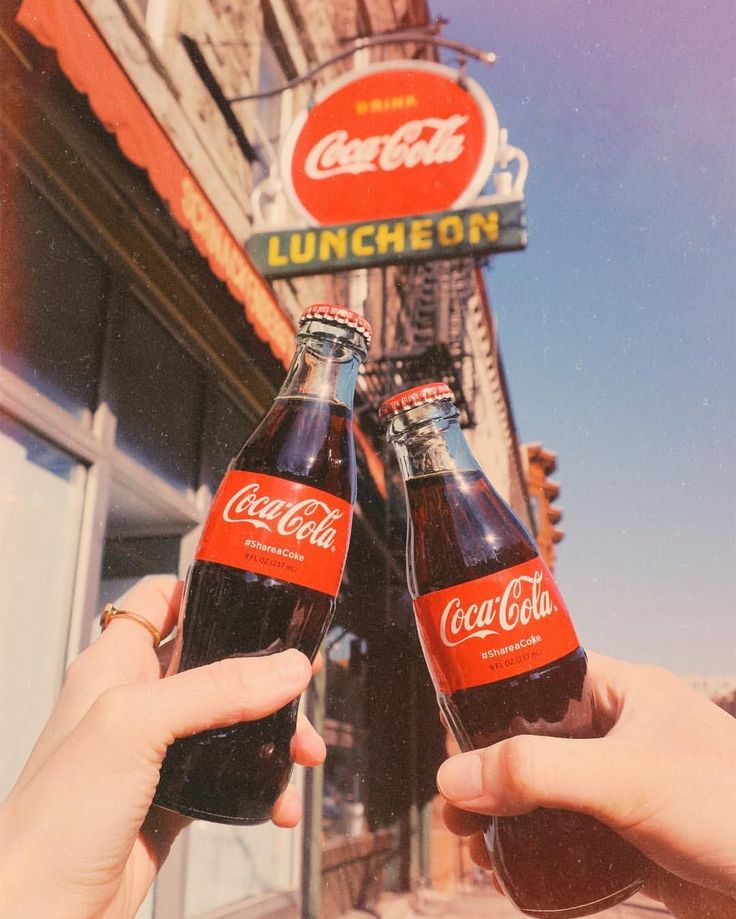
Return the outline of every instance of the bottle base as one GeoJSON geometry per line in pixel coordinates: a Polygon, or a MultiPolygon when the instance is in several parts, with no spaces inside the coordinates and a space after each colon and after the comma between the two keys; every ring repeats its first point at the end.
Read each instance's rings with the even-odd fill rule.
{"type": "Polygon", "coordinates": [[[517,904],[517,908],[525,915],[539,919],[573,919],[597,913],[609,908],[627,899],[644,886],[645,880],[639,880],[625,888],[604,898],[578,906],[555,910],[533,910],[525,909],[517,904]]]}
{"type": "Polygon", "coordinates": [[[261,815],[242,817],[236,817],[229,815],[208,812],[185,806],[172,804],[155,797],[153,804],[161,808],[190,818],[228,825],[251,826],[265,823],[270,820],[271,812],[261,815]]]}

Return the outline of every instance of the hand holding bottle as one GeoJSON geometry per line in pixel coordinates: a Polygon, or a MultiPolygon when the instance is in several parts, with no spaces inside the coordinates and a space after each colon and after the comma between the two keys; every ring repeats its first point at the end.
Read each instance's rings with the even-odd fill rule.
{"type": "MultiPolygon", "coordinates": [[[[369,324],[358,314],[335,305],[315,304],[302,313],[292,364],[275,401],[230,466],[213,500],[186,583],[175,649],[168,672],[172,674],[238,655],[261,655],[296,647],[313,660],[333,617],[348,546],[357,485],[352,420],[352,402],[359,369],[372,337],[369,324]]],[[[266,821],[291,772],[290,744],[295,729],[296,702],[262,719],[233,725],[227,730],[190,736],[173,742],[162,765],[155,803],[188,816],[225,823],[252,824],[266,821]]]]}
{"type": "MultiPolygon", "coordinates": [[[[387,422],[387,438],[394,444],[407,495],[407,576],[421,643],[446,721],[462,750],[478,750],[519,734],[593,738],[603,734],[586,681],[587,661],[562,597],[531,535],[495,490],[476,461],[462,433],[452,391],[443,383],[424,384],[386,399],[379,412],[387,422]]],[[[646,858],[595,817],[561,809],[539,807],[526,814],[486,817],[485,837],[497,877],[518,909],[538,919],[569,919],[604,910],[634,893],[645,881],[649,865],[646,858]]]]}
{"type": "MultiPolygon", "coordinates": [[[[176,814],[150,807],[166,748],[175,739],[203,729],[264,717],[292,700],[306,688],[312,672],[308,659],[295,649],[271,656],[227,660],[161,680],[162,670],[149,634],[138,623],[117,617],[103,634],[72,664],[59,700],[11,794],[0,807],[0,915],[11,917],[46,916],[52,903],[55,919],[98,919],[102,917],[132,917],[144,899],[177,834],[190,821],[176,814]]],[[[163,636],[170,632],[175,623],[182,587],[172,576],[141,580],[119,603],[149,620],[163,636]]],[[[317,765],[324,759],[325,744],[303,717],[292,742],[292,757],[302,765],[317,765]]],[[[295,790],[289,786],[273,807],[273,822],[290,827],[300,820],[301,806],[295,790]]]]}
{"type": "Polygon", "coordinates": [[[478,814],[505,816],[527,813],[539,807],[568,809],[588,814],[607,824],[656,862],[645,891],[660,900],[680,919],[732,919],[736,914],[736,720],[670,674],[657,668],[637,666],[590,654],[587,679],[597,713],[608,730],[605,737],[583,740],[523,735],[504,740],[490,747],[452,757],[438,771],[438,786],[448,802],[444,815],[449,828],[460,835],[476,834],[471,847],[476,862],[491,867],[480,830],[483,820],[478,814]]]}

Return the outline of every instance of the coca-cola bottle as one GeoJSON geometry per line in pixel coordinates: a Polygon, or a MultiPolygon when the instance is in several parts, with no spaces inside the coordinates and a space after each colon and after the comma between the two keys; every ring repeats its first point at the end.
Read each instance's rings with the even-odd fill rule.
{"type": "MultiPolygon", "coordinates": [[[[451,390],[442,383],[419,386],[389,398],[380,408],[405,483],[408,513],[407,576],[423,650],[447,724],[463,751],[481,748],[520,733],[582,738],[602,735],[586,683],[586,655],[577,638],[563,600],[530,534],[492,487],[473,456],[461,430],[451,390]]],[[[648,860],[611,830],[591,817],[562,810],[538,809],[527,815],[490,819],[485,837],[495,872],[510,899],[527,915],[555,919],[586,915],[606,908],[636,892],[646,877],[648,860]]]]}
{"type": "MultiPolygon", "coordinates": [[[[357,485],[352,424],[352,403],[358,371],[370,341],[370,328],[364,317],[333,305],[320,304],[307,308],[301,316],[295,354],[287,376],[272,406],[230,466],[213,501],[185,586],[170,674],[230,657],[268,654],[296,647],[313,660],[332,619],[348,546],[357,485]]],[[[291,771],[290,742],[294,732],[298,703],[297,699],[270,717],[204,732],[172,743],[163,764],[154,803],[193,817],[231,824],[256,824],[269,819],[274,802],[287,783],[291,771]]]]}

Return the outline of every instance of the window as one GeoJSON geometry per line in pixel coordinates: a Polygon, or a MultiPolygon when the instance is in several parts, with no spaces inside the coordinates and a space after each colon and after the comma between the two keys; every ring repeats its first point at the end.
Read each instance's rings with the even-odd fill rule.
{"type": "Polygon", "coordinates": [[[0,645],[3,665],[0,669],[0,735],[7,739],[0,762],[0,800],[6,796],[42,728],[59,691],[64,669],[86,472],[82,463],[0,412],[0,544],[0,645]]]}
{"type": "MultiPolygon", "coordinates": [[[[269,824],[242,828],[197,821],[189,828],[185,917],[196,917],[207,911],[232,904],[244,899],[265,894],[293,890],[298,884],[299,855],[298,850],[298,834],[269,824]]],[[[301,770],[297,769],[294,778],[301,782],[301,770]]]]}
{"type": "Polygon", "coordinates": [[[109,277],[105,264],[19,171],[11,168],[6,174],[13,185],[11,192],[13,206],[4,209],[0,262],[3,266],[2,307],[0,311],[0,359],[10,370],[77,416],[95,407],[104,336],[105,308],[109,277]]]}
{"type": "Polygon", "coordinates": [[[328,756],[324,767],[323,830],[327,835],[359,835],[365,830],[364,807],[365,803],[364,786],[367,769],[367,734],[365,712],[366,641],[342,627],[334,626],[328,633],[325,644],[327,671],[326,715],[324,736],[328,749],[328,756]]]}
{"type": "Polygon", "coordinates": [[[126,290],[115,312],[111,342],[109,375],[106,395],[117,420],[116,442],[127,452],[178,488],[195,488],[198,483],[199,446],[204,398],[204,373],[187,351],[130,292],[126,290]]]}

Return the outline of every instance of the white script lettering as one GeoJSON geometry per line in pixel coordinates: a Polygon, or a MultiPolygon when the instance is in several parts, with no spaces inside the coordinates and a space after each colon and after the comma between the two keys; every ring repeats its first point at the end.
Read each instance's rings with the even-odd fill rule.
{"type": "Polygon", "coordinates": [[[347,173],[355,175],[367,172],[385,171],[390,172],[402,167],[412,169],[422,165],[452,163],[462,154],[466,136],[456,131],[469,120],[467,116],[453,115],[445,119],[431,118],[409,121],[399,127],[390,135],[379,135],[366,138],[350,138],[348,132],[342,129],[331,132],[315,143],[305,160],[305,173],[310,179],[320,180],[347,173]]]}
{"type": "Polygon", "coordinates": [[[543,571],[537,571],[530,575],[523,575],[510,580],[501,595],[487,597],[479,603],[471,603],[464,609],[458,596],[453,597],[447,602],[440,620],[440,637],[445,646],[454,647],[472,638],[482,638],[500,634],[500,630],[510,632],[520,626],[548,617],[557,610],[548,589],[542,589],[543,571]]]}
{"type": "Polygon", "coordinates": [[[279,535],[292,537],[298,542],[306,540],[311,544],[327,550],[333,546],[338,530],[332,525],[343,517],[343,511],[331,507],[321,500],[312,497],[295,503],[260,495],[260,484],[252,483],[238,490],[228,501],[223,511],[223,520],[230,523],[247,523],[256,528],[273,532],[272,523],[279,535]]]}

